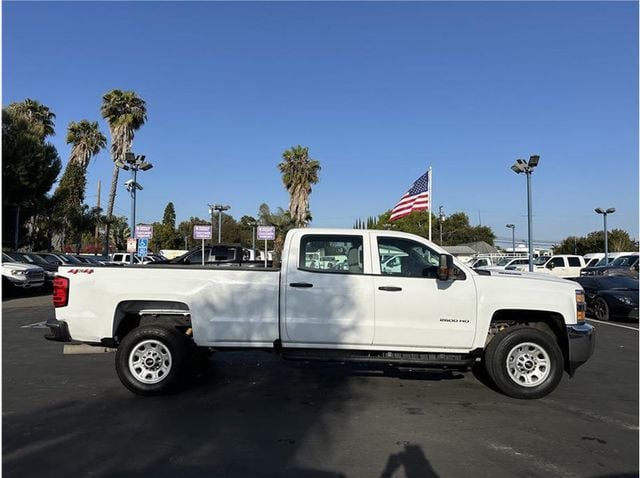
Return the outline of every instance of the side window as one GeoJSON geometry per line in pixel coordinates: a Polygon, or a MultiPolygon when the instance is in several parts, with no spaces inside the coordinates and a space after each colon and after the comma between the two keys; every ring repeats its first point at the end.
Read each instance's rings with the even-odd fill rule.
{"type": "MultiPolygon", "coordinates": [[[[186,263],[195,264],[201,264],[202,262],[202,250],[200,249],[195,251],[191,254],[186,257],[185,260],[186,263]]],[[[209,251],[205,250],[205,254],[209,253],[207,252],[209,251]]]]}
{"type": "Polygon", "coordinates": [[[582,267],[582,265],[578,257],[570,257],[568,258],[569,266],[572,267],[582,267]]]}
{"type": "Polygon", "coordinates": [[[380,262],[381,275],[393,275],[405,277],[422,277],[437,278],[437,271],[439,263],[439,254],[422,244],[408,239],[389,237],[378,237],[378,254],[380,262]]]}
{"type": "Polygon", "coordinates": [[[306,235],[302,237],[300,249],[299,267],[302,269],[315,271],[357,274],[362,274],[364,270],[363,243],[362,236],[313,235],[306,235]]]}
{"type": "Polygon", "coordinates": [[[550,260],[546,267],[550,269],[557,267],[563,267],[565,266],[564,259],[561,257],[555,257],[550,260]]]}

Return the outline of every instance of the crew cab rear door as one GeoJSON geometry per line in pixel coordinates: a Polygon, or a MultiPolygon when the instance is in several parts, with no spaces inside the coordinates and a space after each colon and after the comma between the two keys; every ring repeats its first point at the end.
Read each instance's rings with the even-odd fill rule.
{"type": "Polygon", "coordinates": [[[370,261],[368,236],[361,233],[324,234],[319,232],[308,233],[298,232],[299,236],[294,240],[288,253],[286,271],[281,284],[282,304],[281,339],[284,345],[324,344],[361,345],[371,345],[374,334],[374,313],[373,280],[370,261]]]}

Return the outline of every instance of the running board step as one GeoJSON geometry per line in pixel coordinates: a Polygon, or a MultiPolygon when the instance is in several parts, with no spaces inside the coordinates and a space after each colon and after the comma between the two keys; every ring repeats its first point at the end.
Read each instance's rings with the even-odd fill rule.
{"type": "Polygon", "coordinates": [[[288,360],[321,361],[377,363],[399,365],[405,365],[417,367],[457,368],[466,368],[472,366],[476,361],[476,354],[438,353],[416,353],[381,351],[362,351],[315,349],[306,349],[284,348],[281,352],[282,357],[288,360]]]}

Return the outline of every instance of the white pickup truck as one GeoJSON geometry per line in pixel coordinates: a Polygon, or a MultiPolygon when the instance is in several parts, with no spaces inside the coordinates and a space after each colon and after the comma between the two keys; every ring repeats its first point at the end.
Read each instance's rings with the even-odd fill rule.
{"type": "Polygon", "coordinates": [[[593,327],[585,323],[585,295],[579,284],[548,275],[510,271],[473,271],[422,237],[391,231],[323,229],[294,229],[286,235],[281,268],[215,268],[174,265],[107,267],[61,267],[54,281],[53,299],[57,318],[49,321],[49,340],[70,341],[116,348],[116,370],[124,386],[141,395],[158,395],[178,386],[196,350],[264,349],[290,359],[313,360],[363,361],[402,366],[467,370],[480,361],[499,390],[515,398],[541,398],[556,388],[565,370],[570,375],[592,355],[595,341],[593,327]],[[321,258],[346,256],[346,262],[330,269],[321,258]],[[392,253],[398,257],[400,265],[387,268],[383,261],[392,253]]]}

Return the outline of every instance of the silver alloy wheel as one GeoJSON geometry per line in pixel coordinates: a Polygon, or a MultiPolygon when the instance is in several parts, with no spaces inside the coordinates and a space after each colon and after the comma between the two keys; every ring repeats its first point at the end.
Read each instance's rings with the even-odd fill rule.
{"type": "Polygon", "coordinates": [[[130,372],[136,380],[146,384],[155,384],[160,382],[166,378],[170,371],[172,366],[172,358],[171,353],[167,347],[160,341],[151,339],[143,341],[136,345],[130,353],[128,363],[130,372]]]}
{"type": "Polygon", "coordinates": [[[517,344],[507,355],[506,365],[509,376],[514,382],[523,387],[534,387],[540,385],[549,377],[551,370],[551,363],[550,358],[546,350],[538,344],[530,342],[517,344]]]}

